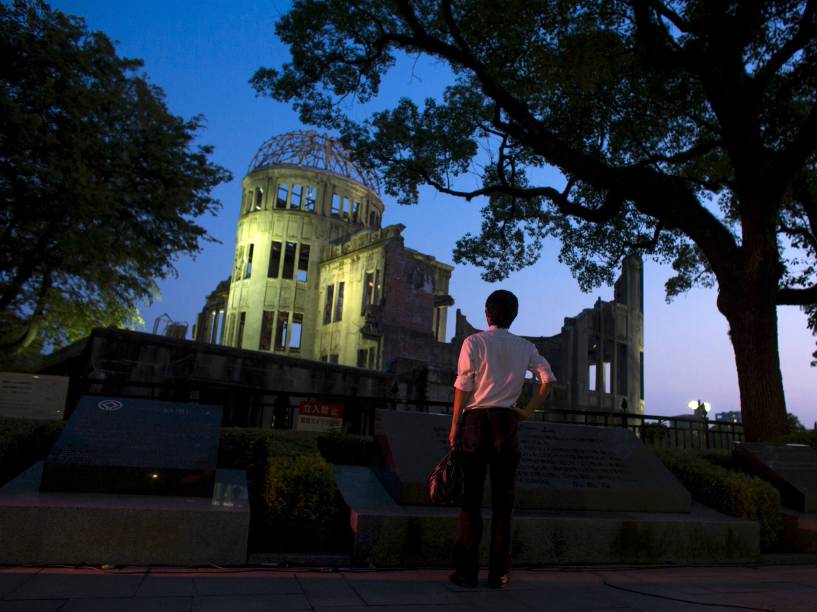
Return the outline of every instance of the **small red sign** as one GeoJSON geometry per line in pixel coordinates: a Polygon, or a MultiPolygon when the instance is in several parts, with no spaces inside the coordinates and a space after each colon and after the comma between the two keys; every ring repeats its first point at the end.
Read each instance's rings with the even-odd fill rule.
{"type": "Polygon", "coordinates": [[[343,404],[312,401],[302,401],[299,405],[299,414],[305,416],[312,416],[343,419],[344,408],[343,404]]]}

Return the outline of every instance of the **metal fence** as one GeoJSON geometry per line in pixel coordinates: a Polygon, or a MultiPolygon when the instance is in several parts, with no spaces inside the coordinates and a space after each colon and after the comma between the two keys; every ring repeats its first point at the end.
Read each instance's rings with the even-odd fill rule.
{"type": "MultiPolygon", "coordinates": [[[[370,435],[374,432],[374,416],[377,409],[386,409],[451,414],[452,403],[448,401],[416,400],[396,396],[380,397],[263,389],[254,386],[188,380],[169,383],[123,381],[108,379],[82,379],[73,384],[69,399],[68,416],[81,395],[87,394],[156,399],[219,405],[224,408],[223,425],[241,427],[273,427],[287,430],[293,427],[299,404],[314,401],[344,404],[343,427],[350,433],[370,435]]],[[[618,427],[630,430],[645,443],[658,448],[715,449],[731,450],[736,443],[745,440],[742,423],[715,421],[700,418],[546,408],[533,415],[532,420],[606,427],[618,427]]]]}

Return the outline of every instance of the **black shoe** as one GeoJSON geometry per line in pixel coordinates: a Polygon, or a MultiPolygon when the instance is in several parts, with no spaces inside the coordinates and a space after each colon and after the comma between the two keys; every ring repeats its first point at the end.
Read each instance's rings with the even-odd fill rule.
{"type": "Polygon", "coordinates": [[[478,583],[477,578],[470,578],[466,577],[455,571],[449,577],[449,581],[454,584],[461,587],[472,588],[477,587],[478,583]]]}
{"type": "Polygon", "coordinates": [[[509,585],[510,580],[508,574],[497,576],[489,576],[488,580],[488,584],[490,588],[500,589],[504,588],[509,585]]]}

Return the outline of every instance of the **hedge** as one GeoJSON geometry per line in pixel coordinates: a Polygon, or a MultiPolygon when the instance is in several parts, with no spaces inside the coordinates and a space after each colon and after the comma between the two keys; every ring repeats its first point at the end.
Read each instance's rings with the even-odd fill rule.
{"type": "Polygon", "coordinates": [[[684,485],[690,492],[693,498],[710,507],[730,516],[757,521],[760,526],[760,540],[762,549],[769,550],[779,544],[782,533],[781,495],[772,485],[759,478],[726,468],[731,462],[730,456],[699,454],[687,451],[664,449],[656,449],[657,454],[664,464],[684,485]]]}
{"type": "Polygon", "coordinates": [[[63,426],[63,421],[49,421],[22,419],[0,418],[0,486],[4,485],[36,462],[45,458],[62,430],[63,426]]]}

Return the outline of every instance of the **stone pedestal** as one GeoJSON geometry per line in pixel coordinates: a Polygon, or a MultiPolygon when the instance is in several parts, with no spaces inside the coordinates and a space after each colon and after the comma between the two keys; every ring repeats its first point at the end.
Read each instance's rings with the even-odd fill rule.
{"type": "MultiPolygon", "coordinates": [[[[695,563],[752,561],[759,557],[759,525],[755,522],[731,518],[696,504],[690,512],[676,513],[659,512],[585,511],[516,511],[513,522],[513,563],[517,566],[596,563],[695,563]]],[[[354,533],[353,563],[366,566],[450,566],[453,543],[457,526],[458,509],[429,506],[398,505],[369,468],[356,466],[335,466],[337,483],[344,499],[351,509],[351,523],[354,533]]],[[[490,510],[483,511],[485,534],[482,541],[481,564],[487,564],[490,523],[490,510]]]]}
{"type": "Polygon", "coordinates": [[[246,563],[250,515],[245,473],[238,470],[217,470],[212,494],[209,498],[87,493],[42,492],[38,491],[43,465],[39,462],[0,490],[0,565],[90,564],[157,565],[191,566],[212,564],[227,565],[246,563]]]}

